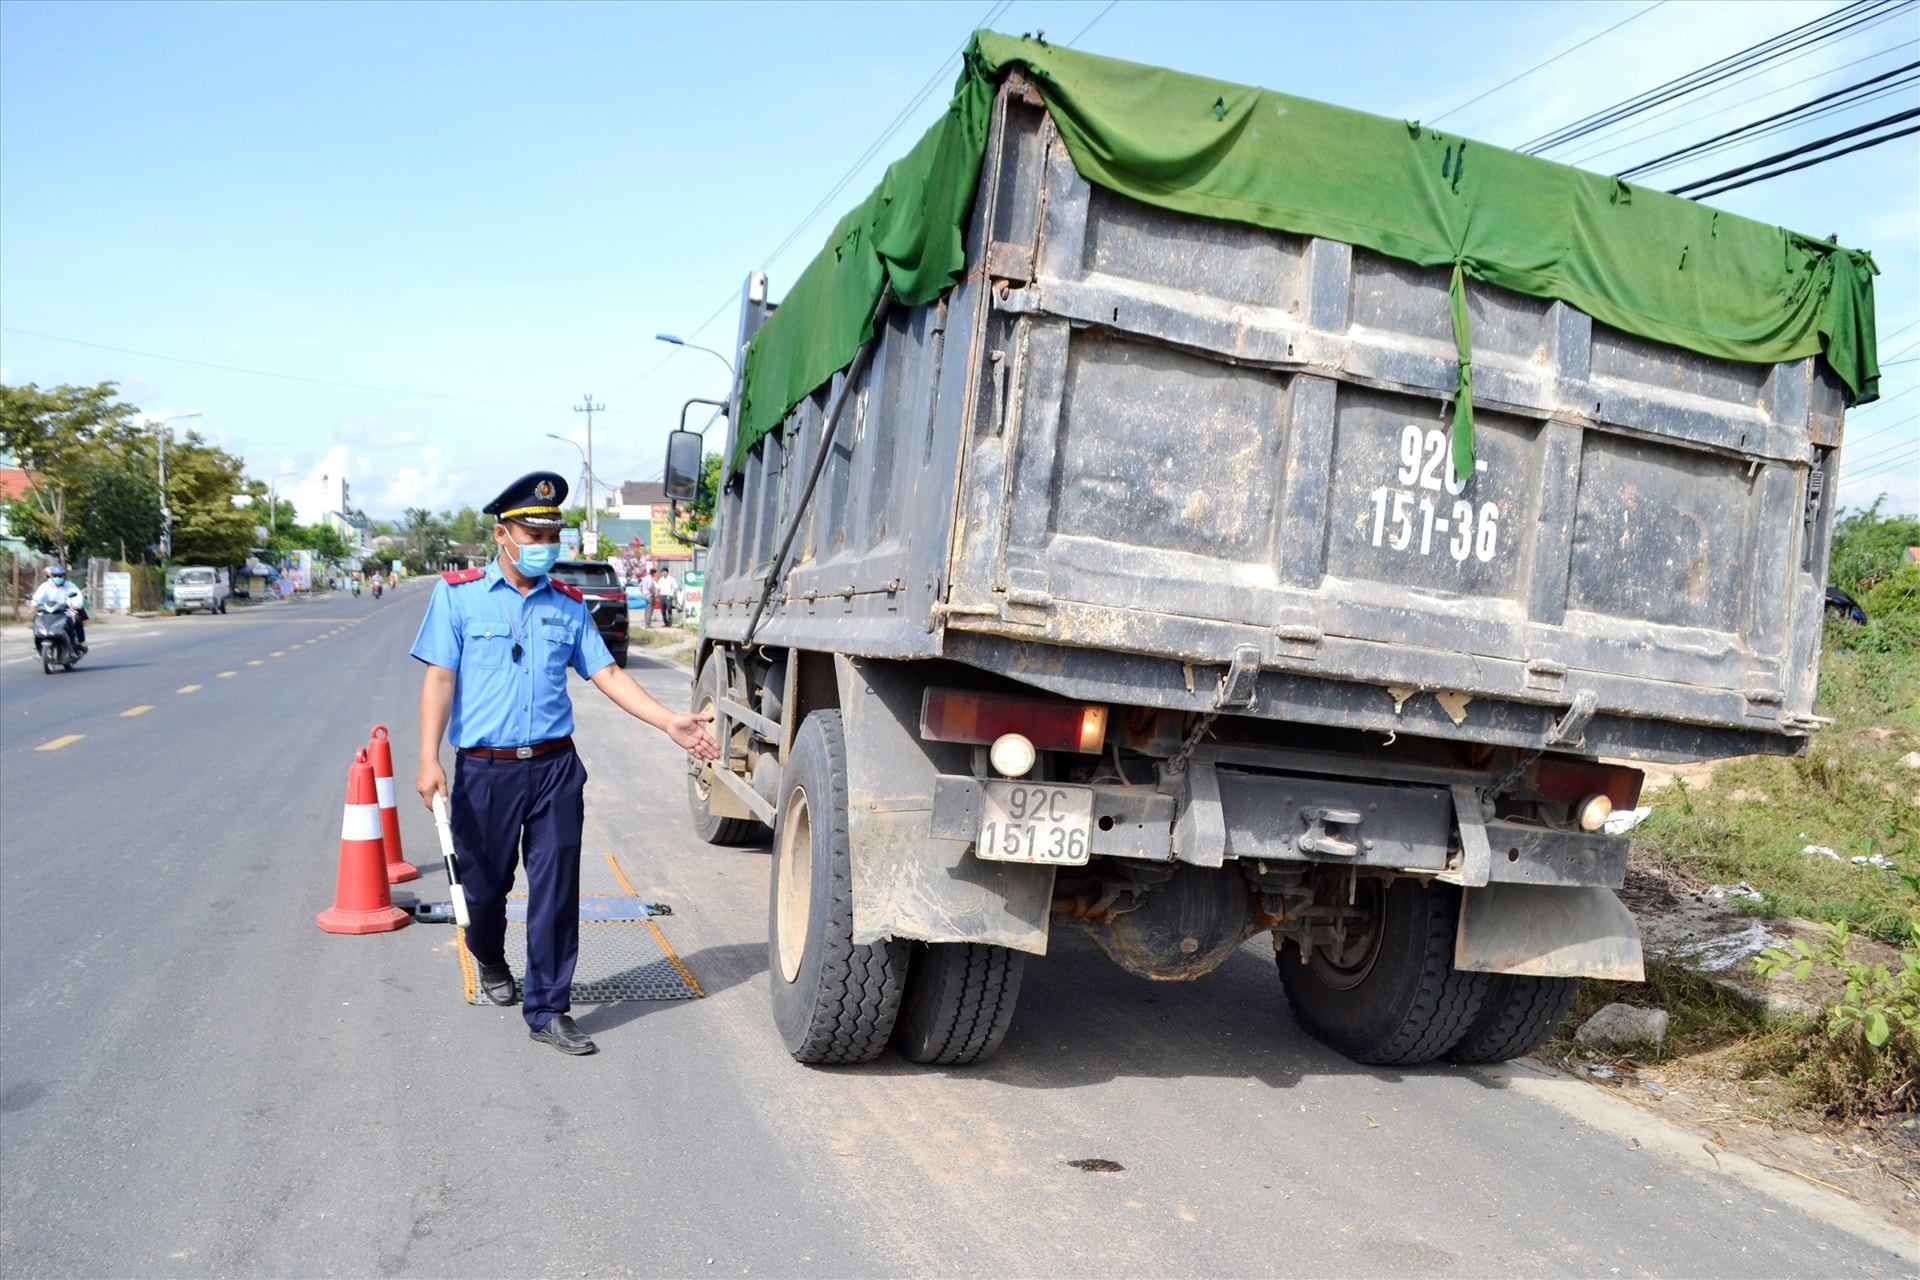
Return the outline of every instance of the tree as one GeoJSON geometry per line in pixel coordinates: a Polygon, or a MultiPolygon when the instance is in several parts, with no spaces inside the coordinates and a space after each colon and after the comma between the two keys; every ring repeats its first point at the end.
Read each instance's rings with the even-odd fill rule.
{"type": "Polygon", "coordinates": [[[312,550],[320,561],[332,563],[347,558],[349,549],[345,541],[338,531],[328,524],[320,523],[302,527],[299,531],[302,547],[312,550]]]}
{"type": "Polygon", "coordinates": [[[454,543],[485,545],[491,541],[491,531],[495,522],[493,517],[480,512],[472,507],[464,507],[454,512],[442,513],[439,519],[444,526],[449,540],[454,543]]]}
{"type": "Polygon", "coordinates": [[[144,433],[132,423],[136,407],[117,400],[117,383],[103,382],[91,387],[62,385],[44,392],[32,383],[17,387],[0,384],[0,442],[27,475],[28,498],[13,502],[10,514],[22,529],[24,536],[65,563],[73,558],[71,514],[84,503],[90,469],[109,463],[131,468],[140,457],[139,443],[144,433]]]}
{"type": "Polygon", "coordinates": [[[721,482],[722,455],[716,451],[703,454],[698,495],[689,506],[688,527],[695,530],[709,526],[713,521],[717,496],[721,482]]]}
{"type": "Polygon", "coordinates": [[[156,478],[143,468],[105,460],[82,471],[70,511],[69,549],[76,559],[91,556],[122,559],[143,558],[146,549],[158,543],[162,524],[160,497],[156,478]]]}
{"type": "Polygon", "coordinates": [[[167,501],[173,513],[172,540],[175,559],[218,566],[233,566],[245,562],[255,542],[255,521],[250,509],[234,507],[232,498],[244,490],[243,461],[208,443],[196,432],[188,431],[183,442],[168,447],[167,501]]]}
{"type": "Polygon", "coordinates": [[[291,500],[271,493],[263,482],[249,480],[248,487],[253,496],[247,511],[252,524],[259,530],[266,530],[264,545],[276,553],[306,547],[305,543],[294,536],[299,529],[297,507],[291,500]]]}

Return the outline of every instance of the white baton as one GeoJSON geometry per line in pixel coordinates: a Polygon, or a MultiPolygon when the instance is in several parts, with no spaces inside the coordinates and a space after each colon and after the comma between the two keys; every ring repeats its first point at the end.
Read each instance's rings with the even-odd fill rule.
{"type": "Polygon", "coordinates": [[[457,925],[462,928],[470,927],[470,919],[464,892],[459,880],[447,801],[443,794],[436,794],[431,805],[447,872],[449,890],[457,925]]]}

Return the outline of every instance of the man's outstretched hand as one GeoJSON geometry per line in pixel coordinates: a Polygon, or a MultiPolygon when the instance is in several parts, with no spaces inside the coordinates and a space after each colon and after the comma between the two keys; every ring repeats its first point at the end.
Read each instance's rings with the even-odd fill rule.
{"type": "Polygon", "coordinates": [[[701,714],[681,713],[673,715],[664,728],[668,736],[697,760],[710,761],[717,759],[719,755],[718,743],[704,727],[715,719],[712,712],[701,714]]]}

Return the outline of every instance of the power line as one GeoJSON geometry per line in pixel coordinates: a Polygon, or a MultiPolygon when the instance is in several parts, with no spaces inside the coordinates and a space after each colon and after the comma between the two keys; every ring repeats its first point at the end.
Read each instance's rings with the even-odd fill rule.
{"type": "Polygon", "coordinates": [[[1755,172],[1768,165],[1803,154],[1890,124],[1920,117],[1919,107],[1881,119],[1722,173],[1672,189],[1671,194],[1686,195],[1694,199],[1702,199],[1814,166],[1920,132],[1918,125],[1866,140],[1845,148],[1766,172],[1755,172]],[[1703,191],[1695,189],[1726,178],[1740,179],[1703,191]]]}
{"type": "Polygon", "coordinates": [[[1711,95],[1753,78],[1775,64],[1783,65],[1810,55],[1828,41],[1848,38],[1910,8],[1914,0],[1858,0],[1853,4],[1661,85],[1528,143],[1519,149],[1538,154],[1608,129],[1672,102],[1674,111],[1690,97],[1711,95]]]}
{"type": "Polygon", "coordinates": [[[1077,34],[1068,41],[1064,47],[1072,48],[1098,23],[1117,6],[1120,0],[1109,0],[1108,4],[1085,25],[1077,34]]]}
{"type": "MultiPolygon", "coordinates": [[[[1837,74],[1860,64],[1889,56],[1920,45],[1920,38],[1890,46],[1824,69],[1813,75],[1655,130],[1621,139],[1569,158],[1565,163],[1586,168],[1591,162],[1647,141],[1700,124],[1707,120],[1837,74]]],[[[1760,68],[1745,76],[1699,95],[1695,102],[1702,102],[1762,74],[1766,68],[1760,68]]],[[[1683,109],[1688,103],[1680,102],[1648,115],[1649,122],[1683,109]]]]}
{"type": "Polygon", "coordinates": [[[1663,6],[1667,0],[1656,0],[1656,2],[1621,21],[1554,54],[1524,71],[1425,122],[1431,125],[1459,112],[1512,85],[1566,56],[1629,24],[1663,6]]]}
{"type": "Polygon", "coordinates": [[[1735,141],[1743,142],[1772,131],[1761,126],[1772,125],[1777,128],[1814,118],[1825,112],[1855,105],[1885,93],[1908,87],[1915,81],[1914,72],[1920,69],[1919,60],[1808,100],[1799,104],[1619,171],[1616,176],[1628,178],[1716,150],[1735,141]],[[1861,95],[1861,91],[1875,85],[1882,85],[1874,93],[1861,95]],[[1819,113],[1812,109],[1830,103],[1819,113]],[[1890,85],[1883,83],[1890,80],[1897,82],[1890,85]]]}
{"type": "MultiPolygon", "coordinates": [[[[1915,443],[1920,443],[1920,437],[1908,437],[1863,454],[1856,453],[1846,460],[1855,465],[1867,465],[1880,460],[1900,450],[1912,447],[1915,443]]],[[[1910,428],[1917,424],[1909,423],[1905,424],[1910,428]]]]}
{"type": "Polygon", "coordinates": [[[1852,478],[1856,481],[1868,479],[1895,471],[1920,461],[1920,447],[1916,447],[1912,452],[1883,464],[1855,474],[1852,478]]]}
{"type": "Polygon", "coordinates": [[[1631,119],[1653,108],[1747,72],[1783,60],[1788,54],[1804,51],[1892,17],[1913,7],[1915,0],[1855,0],[1851,4],[1702,67],[1531,140],[1515,149],[1537,155],[1631,119]]]}
{"type": "Polygon", "coordinates": [[[256,369],[127,348],[29,330],[12,326],[0,326],[6,332],[121,354],[166,361],[222,371],[310,384],[420,398],[509,407],[553,409],[552,403],[493,399],[388,387],[256,369]]]}
{"type": "MultiPolygon", "coordinates": [[[[862,170],[885,143],[893,137],[936,86],[955,61],[964,54],[967,45],[964,41],[955,51],[943,59],[935,71],[874,141],[761,263],[759,269],[764,272],[787,249],[862,170]]],[[[665,367],[683,348],[675,347],[631,381],[616,388],[616,392],[629,391],[647,381],[665,367]]],[[[696,338],[737,302],[737,293],[729,293],[705,320],[685,334],[696,338]]],[[[973,30],[989,26],[1011,7],[1013,0],[998,0],[969,31],[968,42],[973,30]]],[[[1105,15],[1105,10],[1092,21],[1105,15]]]]}
{"type": "MultiPolygon", "coordinates": [[[[933,91],[954,63],[965,54],[966,41],[948,56],[881,133],[762,263],[759,269],[765,271],[845,189],[933,91]]],[[[999,0],[973,28],[987,27],[1010,7],[1014,0],[999,0]]]]}

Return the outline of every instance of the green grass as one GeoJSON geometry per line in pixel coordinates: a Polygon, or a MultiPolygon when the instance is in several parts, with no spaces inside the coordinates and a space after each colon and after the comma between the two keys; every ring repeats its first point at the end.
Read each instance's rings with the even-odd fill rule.
{"type": "Polygon", "coordinates": [[[1727,762],[1715,771],[1710,787],[1690,788],[1678,780],[1651,796],[1652,815],[1635,834],[1636,852],[1725,885],[1744,880],[1762,894],[1761,913],[1851,924],[1872,936],[1899,943],[1914,904],[1895,875],[1878,867],[1854,865],[1851,858],[1877,856],[1920,869],[1920,808],[1914,804],[1920,772],[1906,766],[1902,757],[1920,748],[1920,660],[1911,652],[1842,649],[1852,635],[1836,624],[1821,665],[1820,712],[1836,722],[1813,736],[1806,757],[1750,757],[1727,762]],[[1831,848],[1840,860],[1803,852],[1808,845],[1831,848]]]}

